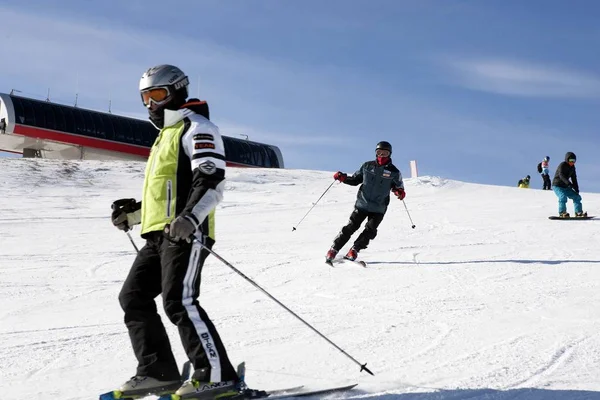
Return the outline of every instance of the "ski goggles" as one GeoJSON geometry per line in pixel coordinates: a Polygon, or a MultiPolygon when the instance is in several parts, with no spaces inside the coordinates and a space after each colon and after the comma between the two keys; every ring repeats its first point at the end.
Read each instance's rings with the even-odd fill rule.
{"type": "Polygon", "coordinates": [[[389,157],[390,155],[390,151],[381,149],[377,149],[379,150],[376,150],[376,156],[379,157],[389,157]]]}
{"type": "Polygon", "coordinates": [[[569,158],[568,163],[573,164],[574,164],[576,163],[576,159],[570,159],[569,158]]]}
{"type": "Polygon", "coordinates": [[[170,91],[169,91],[168,87],[156,87],[158,88],[153,88],[141,91],[141,95],[143,103],[146,107],[153,105],[159,106],[167,101],[170,95],[170,91]]]}

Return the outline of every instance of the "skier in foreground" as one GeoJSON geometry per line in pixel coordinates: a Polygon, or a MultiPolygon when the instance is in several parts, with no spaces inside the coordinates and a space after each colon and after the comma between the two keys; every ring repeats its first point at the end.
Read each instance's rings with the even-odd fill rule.
{"type": "Polygon", "coordinates": [[[376,159],[372,161],[367,161],[351,176],[339,171],[334,174],[334,179],[352,186],[361,185],[358,191],[354,210],[351,214],[348,224],[342,228],[340,232],[334,240],[333,244],[326,256],[326,262],[332,262],[341,248],[348,242],[351,237],[360,227],[364,220],[368,219],[364,230],[355,241],[352,247],[344,257],[350,260],[356,260],[359,251],[366,248],[371,240],[376,237],[378,227],[384,218],[390,199],[389,194],[391,190],[400,201],[406,198],[401,173],[391,162],[392,147],[389,142],[383,141],[376,145],[376,159]]]}
{"type": "Polygon", "coordinates": [[[218,128],[210,122],[207,104],[196,99],[187,100],[189,79],[179,68],[168,65],[160,65],[146,70],[140,81],[139,88],[144,106],[148,109],[150,120],[160,131],[151,150],[146,169],[141,203],[131,199],[117,200],[113,205],[112,223],[125,232],[141,222],[141,235],[146,241],[145,246],[140,250],[122,287],[119,298],[138,365],[135,375],[120,387],[123,397],[147,394],[175,393],[182,398],[212,398],[216,395],[226,396],[239,393],[236,389],[239,379],[215,327],[198,301],[202,268],[208,252],[201,244],[211,248],[214,243],[214,209],[223,197],[226,167],[223,142],[218,128]],[[161,293],[165,312],[171,322],[177,326],[184,349],[195,370],[190,380],[183,383],[163,324],[157,311],[155,299],[161,293]]]}
{"type": "Polygon", "coordinates": [[[574,204],[575,217],[586,217],[588,213],[584,213],[582,210],[581,196],[579,194],[579,187],[577,178],[575,165],[576,161],[576,155],[572,152],[567,152],[565,156],[565,160],[558,165],[552,183],[553,189],[558,198],[558,208],[559,216],[563,218],[569,218],[566,205],[568,199],[572,199],[574,204]]]}

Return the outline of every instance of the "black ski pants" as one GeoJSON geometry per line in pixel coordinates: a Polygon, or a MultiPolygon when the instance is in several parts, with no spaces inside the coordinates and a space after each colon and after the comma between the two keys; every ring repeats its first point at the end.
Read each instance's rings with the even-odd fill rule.
{"type": "Polygon", "coordinates": [[[333,248],[338,251],[346,244],[354,233],[358,230],[365,219],[368,219],[364,229],[355,241],[353,247],[358,251],[367,248],[370,241],[376,237],[377,233],[377,229],[383,219],[385,214],[379,213],[373,213],[360,210],[355,208],[350,216],[348,224],[344,226],[334,240],[333,248]]]}
{"type": "MultiPolygon", "coordinates": [[[[165,328],[158,313],[155,298],[162,293],[163,307],[170,321],[177,326],[184,349],[195,370],[193,377],[202,381],[218,382],[238,379],[237,374],[228,357],[223,344],[215,327],[198,301],[202,267],[209,252],[201,246],[198,238],[191,243],[184,241],[174,243],[164,238],[162,232],[153,232],[148,234],[146,244],[139,252],[122,287],[119,297],[119,302],[125,314],[124,319],[138,363],[136,375],[152,377],[161,380],[180,380],[180,372],[172,351],[165,328]]],[[[215,241],[206,236],[203,241],[211,248],[215,241]]]]}
{"type": "Polygon", "coordinates": [[[543,182],[543,190],[551,190],[551,182],[550,178],[548,174],[542,174],[543,182]]]}

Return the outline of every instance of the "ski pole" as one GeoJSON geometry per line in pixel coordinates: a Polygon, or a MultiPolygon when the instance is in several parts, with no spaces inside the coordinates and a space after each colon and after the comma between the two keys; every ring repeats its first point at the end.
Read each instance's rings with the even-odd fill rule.
{"type": "Polygon", "coordinates": [[[297,226],[301,223],[304,219],[316,205],[325,194],[332,186],[335,183],[335,179],[323,193],[319,198],[308,211],[296,225],[296,227],[293,227],[292,231],[295,231],[297,226]]]}
{"type": "Polygon", "coordinates": [[[408,216],[410,221],[412,225],[412,229],[416,228],[415,227],[415,224],[413,222],[407,207],[405,202],[403,201],[405,200],[402,200],[408,216]]]}
{"type": "Polygon", "coordinates": [[[129,232],[126,232],[127,235],[130,241],[137,253],[139,253],[139,250],[134,241],[132,238],[132,237],[129,232]]]}
{"type": "Polygon", "coordinates": [[[366,367],[366,363],[362,364],[355,359],[338,346],[315,328],[299,316],[278,300],[264,289],[219,255],[200,241],[196,239],[199,244],[205,249],[243,278],[266,295],[284,309],[303,323],[309,328],[320,336],[355,363],[361,367],[361,371],[365,371],[372,375],[375,375],[366,367]]]}

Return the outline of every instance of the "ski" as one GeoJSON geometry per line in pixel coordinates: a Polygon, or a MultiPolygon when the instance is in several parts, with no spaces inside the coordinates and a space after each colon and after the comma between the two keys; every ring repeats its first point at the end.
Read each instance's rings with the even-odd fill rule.
{"type": "Polygon", "coordinates": [[[279,396],[286,396],[284,395],[300,392],[304,386],[298,386],[281,389],[265,391],[251,389],[247,389],[243,390],[237,394],[230,396],[224,395],[226,396],[219,397],[219,399],[228,400],[247,400],[267,398],[271,399],[271,398],[279,396]]]}
{"type": "Polygon", "coordinates": [[[352,384],[343,386],[312,390],[303,390],[303,386],[291,388],[267,391],[256,391],[250,390],[250,393],[245,393],[243,392],[238,395],[215,398],[215,400],[250,400],[254,399],[267,398],[268,400],[287,399],[302,397],[322,396],[334,393],[347,391],[352,389],[358,384],[352,384]],[[257,396],[252,392],[258,392],[261,393],[257,396]]]}
{"type": "Polygon", "coordinates": [[[366,268],[367,267],[367,263],[365,261],[361,260],[352,260],[345,257],[340,257],[342,258],[337,258],[333,260],[333,263],[340,263],[347,262],[351,262],[366,268]]]}
{"type": "Polygon", "coordinates": [[[172,394],[161,396],[158,400],[237,400],[247,400],[268,398],[269,399],[279,399],[299,397],[303,397],[321,394],[326,394],[350,389],[357,384],[347,386],[316,390],[303,390],[304,386],[303,385],[281,389],[264,391],[251,389],[245,389],[237,393],[229,392],[218,394],[212,397],[208,393],[200,394],[196,397],[188,397],[182,398],[179,396],[172,394]]]}
{"type": "Polygon", "coordinates": [[[332,260],[325,259],[325,263],[328,265],[333,268],[335,268],[335,264],[339,264],[345,262],[352,262],[366,268],[368,264],[364,261],[360,260],[352,260],[345,257],[347,256],[342,256],[344,257],[337,257],[332,260]]]}
{"type": "Polygon", "coordinates": [[[267,393],[271,396],[285,395],[285,394],[298,392],[301,391],[304,387],[304,385],[301,385],[297,386],[288,388],[273,390],[268,390],[267,393]]]}
{"type": "Polygon", "coordinates": [[[335,268],[335,264],[339,264],[345,262],[352,262],[366,268],[368,264],[364,261],[360,260],[351,260],[343,258],[337,258],[333,260],[326,260],[325,263],[330,266],[330,267],[335,268]]]}
{"type": "Polygon", "coordinates": [[[279,395],[269,393],[268,399],[271,400],[291,398],[301,397],[322,396],[339,392],[349,391],[359,384],[355,383],[350,385],[328,388],[324,389],[310,390],[302,390],[295,392],[280,394],[279,395]]]}

